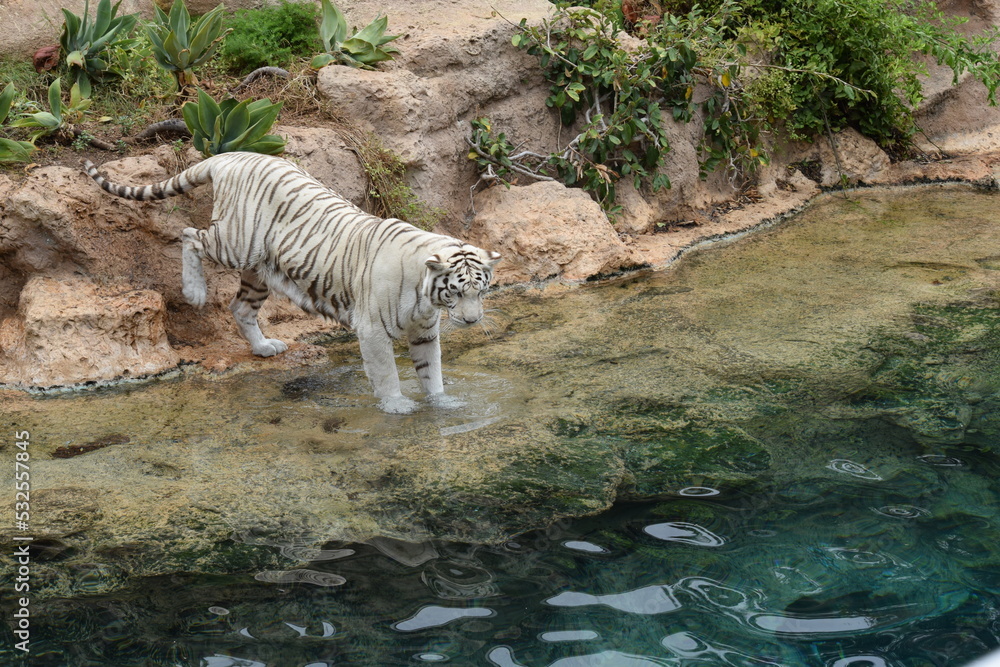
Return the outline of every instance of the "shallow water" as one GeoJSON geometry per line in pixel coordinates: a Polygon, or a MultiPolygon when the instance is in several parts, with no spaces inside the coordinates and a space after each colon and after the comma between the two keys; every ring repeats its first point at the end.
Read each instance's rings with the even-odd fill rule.
{"type": "MultiPolygon", "coordinates": [[[[375,410],[350,336],[329,339],[330,363],[297,371],[250,371],[218,379],[189,375],[145,385],[40,399],[4,414],[5,421],[40,435],[33,466],[39,529],[50,537],[37,543],[31,665],[386,665],[437,663],[510,666],[673,665],[959,665],[1000,645],[1000,310],[1000,250],[995,195],[954,187],[857,193],[848,201],[831,197],[773,229],[691,254],[674,268],[562,292],[526,290],[496,298],[495,336],[458,331],[445,340],[445,370],[467,408],[388,417],[375,410]],[[58,448],[82,447],[86,453],[58,459],[58,448]]],[[[412,371],[404,371],[404,390],[417,396],[412,371]]],[[[0,647],[0,660],[14,657],[9,636],[0,647]]]]}

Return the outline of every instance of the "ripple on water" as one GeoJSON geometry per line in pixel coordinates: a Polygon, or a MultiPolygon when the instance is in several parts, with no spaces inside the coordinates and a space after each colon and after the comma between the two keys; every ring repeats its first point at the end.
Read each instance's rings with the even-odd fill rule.
{"type": "Polygon", "coordinates": [[[940,454],[929,454],[925,455],[917,456],[917,460],[930,465],[946,467],[960,467],[966,465],[965,461],[957,457],[940,454]]]}
{"type": "Polygon", "coordinates": [[[282,556],[297,560],[311,562],[316,562],[333,560],[347,557],[355,554],[355,550],[351,549],[343,549],[327,550],[308,547],[284,546],[279,549],[282,556]]]}
{"type": "Polygon", "coordinates": [[[725,544],[725,540],[706,529],[693,523],[681,522],[666,522],[643,527],[644,532],[660,540],[709,547],[718,547],[725,544]]]}
{"type": "Polygon", "coordinates": [[[832,663],[829,667],[887,667],[887,662],[881,657],[870,655],[860,655],[841,658],[832,663]]]}
{"type": "Polygon", "coordinates": [[[297,569],[286,571],[265,571],[257,573],[254,578],[259,581],[278,584],[297,583],[304,583],[317,586],[328,587],[340,586],[346,583],[346,579],[339,575],[305,569],[297,569]]]}
{"type": "MultiPolygon", "coordinates": [[[[625,653],[613,650],[608,650],[593,654],[586,654],[558,659],[548,664],[547,667],[665,667],[675,664],[671,661],[663,660],[651,657],[625,653]]],[[[527,667],[523,663],[517,662],[511,649],[505,645],[490,650],[487,656],[491,663],[499,667],[527,667]]]]}
{"type": "Polygon", "coordinates": [[[494,581],[494,575],[486,569],[470,563],[453,559],[441,559],[430,562],[421,573],[421,579],[439,598],[452,600],[491,597],[499,594],[499,590],[494,581]]]}
{"type": "Polygon", "coordinates": [[[845,459],[834,459],[828,463],[827,468],[836,472],[847,474],[857,478],[875,481],[883,481],[882,477],[873,471],[861,464],[845,459]]]}
{"type": "Polygon", "coordinates": [[[660,644],[672,654],[687,660],[697,660],[699,664],[711,664],[741,666],[754,665],[780,665],[780,663],[752,656],[734,649],[719,642],[709,642],[690,632],[682,631],[664,637],[660,644]]]}
{"type": "Polygon", "coordinates": [[[926,509],[910,505],[890,505],[870,509],[880,515],[892,518],[907,519],[914,519],[931,516],[931,512],[926,509]]]}
{"type": "Polygon", "coordinates": [[[713,488],[700,486],[691,486],[680,489],[677,493],[677,495],[688,497],[707,497],[716,496],[722,493],[718,490],[713,488]]]}

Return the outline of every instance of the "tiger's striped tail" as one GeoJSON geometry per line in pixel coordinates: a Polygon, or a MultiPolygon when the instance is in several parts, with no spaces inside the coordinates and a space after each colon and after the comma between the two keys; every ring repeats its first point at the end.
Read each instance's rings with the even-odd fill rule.
{"type": "Polygon", "coordinates": [[[112,194],[126,199],[144,201],[158,200],[180,195],[211,181],[211,169],[200,168],[204,163],[200,163],[169,179],[158,183],[142,186],[130,186],[114,183],[104,178],[93,163],[85,159],[81,163],[86,173],[103,189],[112,194]]]}

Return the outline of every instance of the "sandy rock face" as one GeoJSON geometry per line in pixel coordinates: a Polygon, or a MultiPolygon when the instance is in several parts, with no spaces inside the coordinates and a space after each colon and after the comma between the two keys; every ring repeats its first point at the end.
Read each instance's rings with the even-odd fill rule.
{"type": "MultiPolygon", "coordinates": [[[[404,17],[389,10],[389,32],[407,31],[396,43],[401,52],[395,61],[374,72],[332,65],[319,70],[317,90],[352,122],[377,135],[388,148],[400,155],[410,170],[411,185],[430,205],[447,210],[455,219],[463,217],[470,204],[469,188],[478,179],[473,163],[467,158],[470,121],[481,116],[492,117],[514,143],[525,143],[543,151],[554,150],[559,128],[558,118],[544,106],[549,87],[540,75],[535,58],[510,45],[516,27],[499,16],[505,16],[515,23],[523,16],[535,21],[549,14],[552,6],[545,0],[524,0],[493,3],[500,15],[491,15],[489,6],[424,0],[406,8],[404,17]]],[[[362,3],[346,12],[350,21],[374,18],[372,3],[362,3]]]]}
{"type": "MultiPolygon", "coordinates": [[[[82,16],[86,0],[7,0],[0,4],[0,25],[4,26],[4,36],[0,46],[0,55],[21,56],[29,59],[39,49],[46,46],[59,44],[59,37],[63,27],[64,18],[60,9],[65,8],[78,16],[82,16]]],[[[140,13],[147,17],[151,15],[153,4],[151,0],[123,0],[118,12],[119,16],[134,13],[140,13]]],[[[91,2],[91,16],[96,10],[97,2],[91,2]]]]}
{"type": "Polygon", "coordinates": [[[8,362],[0,368],[0,383],[43,387],[155,374],[176,366],[180,358],[167,342],[165,302],[162,296],[153,290],[137,290],[125,285],[100,286],[81,278],[56,279],[37,276],[32,278],[21,292],[19,317],[5,326],[4,354],[8,362]]]}
{"type": "Polygon", "coordinates": [[[337,133],[325,128],[280,127],[279,132],[287,141],[284,157],[294,161],[314,178],[332,188],[342,197],[359,206],[363,205],[366,197],[367,181],[355,155],[349,149],[337,133]]]}
{"type": "Polygon", "coordinates": [[[495,282],[505,284],[545,279],[558,276],[571,280],[578,280],[644,264],[643,258],[634,250],[621,241],[598,204],[581,190],[568,188],[556,182],[540,182],[527,186],[493,187],[476,196],[477,213],[465,237],[474,244],[499,252],[504,258],[496,269],[495,282]]]}

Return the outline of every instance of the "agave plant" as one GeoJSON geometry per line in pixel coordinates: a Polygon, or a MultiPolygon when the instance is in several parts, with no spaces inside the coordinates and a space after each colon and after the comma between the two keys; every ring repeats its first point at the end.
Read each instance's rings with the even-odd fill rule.
{"type": "Polygon", "coordinates": [[[152,45],[153,55],[158,64],[174,76],[178,92],[188,86],[197,85],[197,79],[192,69],[206,62],[216,52],[226,33],[223,29],[223,19],[224,5],[219,5],[193,22],[183,0],[175,0],[168,15],[155,6],[156,16],[154,22],[146,27],[146,32],[152,45]]]}
{"type": "Polygon", "coordinates": [[[80,119],[93,101],[82,95],[79,83],[74,83],[71,88],[69,105],[63,104],[61,89],[61,79],[57,78],[50,86],[48,90],[48,100],[50,111],[41,111],[29,114],[24,114],[9,125],[12,127],[31,128],[30,135],[32,142],[43,136],[47,136],[67,127],[80,119]]]}
{"type": "MultiPolygon", "coordinates": [[[[0,163],[29,161],[31,153],[35,150],[35,146],[29,142],[13,140],[0,137],[0,163]]],[[[0,126],[4,122],[9,114],[16,92],[13,83],[9,83],[0,94],[0,126]]]]}
{"type": "Polygon", "coordinates": [[[347,39],[348,29],[346,20],[340,10],[329,0],[321,0],[322,8],[322,19],[320,27],[320,35],[326,52],[313,58],[310,65],[317,70],[335,61],[353,66],[371,69],[374,64],[391,59],[398,50],[393,46],[386,46],[387,43],[397,39],[399,35],[385,35],[388,19],[384,16],[377,18],[362,30],[347,39]]]}
{"type": "Polygon", "coordinates": [[[198,102],[186,102],[182,108],[183,118],[191,134],[194,146],[206,157],[226,152],[244,151],[275,155],[282,153],[286,142],[281,137],[267,134],[277,117],[283,103],[272,104],[268,98],[255,101],[245,100],[240,102],[232,98],[216,103],[204,90],[198,89],[198,102]]]}
{"type": "Polygon", "coordinates": [[[135,27],[136,15],[116,16],[122,0],[112,6],[110,0],[99,0],[96,16],[92,21],[89,12],[89,0],[86,0],[82,18],[62,8],[66,20],[60,40],[62,50],[66,53],[65,62],[69,69],[69,73],[77,85],[83,97],[91,97],[91,79],[100,77],[109,70],[107,62],[99,56],[112,44],[122,40],[117,38],[126,36],[135,27]]]}

